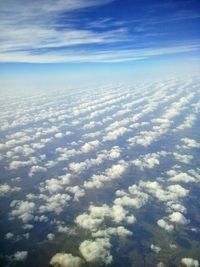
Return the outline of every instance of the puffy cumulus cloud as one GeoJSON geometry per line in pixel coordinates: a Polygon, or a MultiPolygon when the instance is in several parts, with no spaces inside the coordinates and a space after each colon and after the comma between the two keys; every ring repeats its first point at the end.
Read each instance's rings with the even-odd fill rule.
{"type": "Polygon", "coordinates": [[[169,178],[169,181],[176,182],[181,182],[185,183],[196,182],[196,179],[190,175],[184,172],[179,172],[181,173],[178,173],[173,176],[169,178]]]}
{"type": "Polygon", "coordinates": [[[133,215],[129,215],[127,210],[124,209],[123,206],[115,204],[112,207],[111,213],[111,217],[115,223],[122,223],[120,222],[124,221],[129,224],[135,223],[136,219],[133,215]]]}
{"type": "Polygon", "coordinates": [[[176,195],[176,197],[180,198],[185,197],[189,194],[189,190],[185,189],[185,188],[178,184],[173,184],[175,185],[171,185],[167,187],[167,190],[172,194],[176,195]]]}
{"type": "Polygon", "coordinates": [[[129,142],[131,146],[136,145],[148,146],[154,142],[164,134],[166,134],[170,129],[170,127],[173,122],[173,118],[174,118],[179,115],[182,110],[184,109],[187,104],[192,98],[195,95],[191,93],[185,97],[183,97],[177,102],[172,103],[160,118],[155,119],[154,118],[152,122],[156,124],[152,128],[152,130],[148,131],[141,131],[140,134],[128,139],[129,142]]]}
{"type": "Polygon", "coordinates": [[[77,150],[73,148],[72,149],[64,148],[60,148],[60,147],[56,149],[56,151],[59,155],[57,159],[58,163],[60,161],[64,161],[68,160],[73,157],[80,154],[80,151],[77,150]]]}
{"type": "Polygon", "coordinates": [[[157,222],[157,225],[165,230],[165,231],[170,232],[174,230],[174,226],[173,225],[168,223],[167,221],[163,219],[159,219],[157,222]]]}
{"type": "Polygon", "coordinates": [[[103,141],[105,142],[106,141],[111,141],[115,140],[119,137],[124,135],[125,133],[129,131],[130,130],[124,127],[121,127],[119,128],[109,132],[103,137],[103,141]]]}
{"type": "Polygon", "coordinates": [[[92,139],[97,137],[101,135],[101,132],[99,131],[95,131],[97,132],[92,132],[84,134],[83,137],[88,138],[92,138],[92,139]]]}
{"type": "Polygon", "coordinates": [[[182,213],[178,212],[174,212],[168,216],[169,220],[174,223],[182,225],[187,224],[189,222],[182,213]]]}
{"type": "Polygon", "coordinates": [[[128,166],[126,162],[124,161],[119,161],[119,163],[117,164],[112,165],[111,168],[110,168],[105,171],[105,175],[111,179],[115,179],[117,177],[121,176],[126,170],[128,166]]]}
{"type": "Polygon", "coordinates": [[[27,259],[28,253],[27,251],[18,251],[14,253],[13,258],[15,261],[25,261],[27,259]]]}
{"type": "Polygon", "coordinates": [[[87,159],[84,161],[75,163],[75,162],[70,163],[69,165],[69,169],[74,172],[76,173],[80,173],[87,169],[88,169],[94,166],[97,166],[104,162],[104,160],[108,157],[104,154],[100,154],[95,158],[87,159]]]}
{"type": "Polygon", "coordinates": [[[13,152],[15,152],[17,154],[21,154],[25,156],[28,156],[34,153],[35,152],[33,148],[28,145],[23,145],[21,146],[17,146],[13,148],[13,152]]]}
{"type": "Polygon", "coordinates": [[[83,189],[79,186],[70,186],[72,187],[68,187],[65,189],[69,192],[73,193],[74,195],[74,200],[76,201],[80,200],[78,199],[82,197],[85,195],[85,190],[83,189]]]}
{"type": "Polygon", "coordinates": [[[45,147],[46,144],[51,142],[52,140],[52,138],[42,138],[40,141],[40,142],[35,143],[31,145],[33,149],[38,150],[39,150],[45,147]]]}
{"type": "Polygon", "coordinates": [[[64,134],[59,132],[60,133],[56,133],[55,136],[54,134],[55,138],[60,138],[64,137],[64,134]]]}
{"type": "Polygon", "coordinates": [[[48,222],[49,220],[49,218],[48,217],[44,215],[39,215],[41,216],[36,216],[34,217],[34,221],[39,222],[48,222]]]}
{"type": "Polygon", "coordinates": [[[49,233],[48,235],[47,233],[47,238],[49,241],[53,241],[55,239],[55,235],[53,233],[49,233]]]}
{"type": "Polygon", "coordinates": [[[117,226],[119,227],[109,227],[103,230],[98,230],[97,232],[93,232],[92,235],[94,237],[102,237],[106,238],[105,237],[109,238],[112,235],[116,235],[120,237],[132,236],[132,232],[127,229],[126,228],[122,226],[117,226]]]}
{"type": "Polygon", "coordinates": [[[92,176],[89,181],[85,181],[84,183],[84,187],[87,188],[92,188],[97,187],[95,188],[100,188],[104,186],[104,183],[111,181],[118,178],[122,176],[123,173],[127,170],[128,164],[124,161],[120,161],[116,164],[113,164],[110,168],[106,169],[104,173],[103,174],[95,175],[92,176]]]}
{"type": "Polygon", "coordinates": [[[97,126],[102,125],[102,122],[92,121],[90,121],[90,122],[84,125],[83,128],[84,129],[91,129],[96,127],[97,126]]]}
{"type": "Polygon", "coordinates": [[[84,182],[84,187],[87,189],[95,188],[99,188],[103,187],[105,182],[109,181],[109,178],[106,176],[102,174],[100,175],[95,175],[97,174],[93,175],[90,179],[90,180],[84,182]]]}
{"type": "Polygon", "coordinates": [[[185,145],[182,147],[190,149],[191,148],[199,148],[200,147],[200,143],[193,139],[187,138],[182,138],[181,140],[185,145]]]}
{"type": "Polygon", "coordinates": [[[48,170],[44,167],[38,166],[39,165],[35,165],[31,167],[29,174],[30,177],[34,176],[36,172],[37,173],[45,172],[48,170]]]}
{"type": "Polygon", "coordinates": [[[72,135],[74,133],[71,131],[66,131],[65,134],[67,136],[72,135]]]}
{"type": "Polygon", "coordinates": [[[160,158],[159,154],[154,153],[150,154],[146,154],[146,155],[140,157],[140,159],[137,159],[130,162],[141,169],[148,168],[152,168],[157,165],[159,165],[160,161],[159,163],[159,156],[160,158]]]}
{"type": "Polygon", "coordinates": [[[48,160],[46,164],[45,162],[45,167],[47,168],[51,168],[56,166],[57,164],[57,162],[52,160],[48,160]]]}
{"type": "Polygon", "coordinates": [[[50,196],[44,196],[45,204],[40,205],[39,210],[40,213],[51,212],[55,213],[56,214],[60,214],[63,210],[66,205],[68,205],[68,201],[72,198],[66,193],[62,193],[64,194],[58,193],[50,196]]]}
{"type": "Polygon", "coordinates": [[[111,211],[108,205],[104,204],[103,206],[95,206],[91,205],[89,208],[89,214],[85,213],[81,214],[82,215],[77,216],[75,222],[81,227],[85,229],[87,229],[91,231],[96,231],[100,225],[101,225],[104,220],[105,217],[109,217],[110,215],[110,211],[111,211]]]}
{"type": "Polygon", "coordinates": [[[10,185],[6,184],[0,184],[0,197],[2,197],[11,192],[17,192],[21,190],[21,188],[19,187],[11,187],[10,185]]]}
{"type": "Polygon", "coordinates": [[[157,254],[161,251],[161,248],[160,247],[153,244],[151,244],[150,247],[151,250],[157,254]]]}
{"type": "Polygon", "coordinates": [[[181,162],[182,163],[189,164],[193,158],[193,156],[191,155],[185,155],[174,152],[173,155],[177,161],[181,162]]]}
{"type": "Polygon", "coordinates": [[[182,204],[173,202],[174,201],[170,201],[166,203],[168,207],[168,210],[171,211],[177,211],[182,213],[186,213],[187,210],[182,204]]]}
{"type": "MultiPolygon", "coordinates": [[[[106,127],[105,131],[109,133],[113,131],[122,127],[123,128],[122,126],[124,126],[130,123],[131,121],[131,119],[129,118],[125,118],[119,121],[120,120],[117,120],[115,121],[108,126],[106,127]]],[[[116,115],[120,113],[118,112],[116,113],[115,113],[113,117],[117,117],[118,116],[116,115]]],[[[121,113],[121,110],[120,111],[121,113]]]]}
{"type": "Polygon", "coordinates": [[[5,234],[5,239],[9,240],[14,238],[14,234],[10,232],[9,232],[5,234]]]}
{"type": "Polygon", "coordinates": [[[191,114],[187,116],[183,122],[183,124],[182,122],[179,126],[178,125],[174,131],[188,129],[188,128],[192,128],[192,127],[197,119],[197,116],[195,114],[191,114]]]}
{"type": "Polygon", "coordinates": [[[62,184],[60,183],[59,179],[53,178],[46,180],[45,183],[41,183],[40,186],[40,188],[39,188],[41,192],[45,191],[46,190],[53,194],[54,193],[61,191],[63,188],[62,184]]]}
{"type": "Polygon", "coordinates": [[[74,172],[76,173],[80,173],[86,169],[87,169],[88,165],[87,166],[87,162],[83,161],[85,162],[76,162],[78,163],[73,162],[69,164],[69,169],[74,172]]]}
{"type": "Polygon", "coordinates": [[[141,181],[140,184],[140,186],[146,190],[149,193],[155,197],[159,200],[163,202],[169,201],[172,200],[177,200],[178,198],[182,198],[187,196],[189,194],[189,190],[188,190],[184,188],[178,184],[171,185],[169,186],[165,189],[156,181],[150,182],[152,181],[141,181]]]}
{"type": "Polygon", "coordinates": [[[182,258],[181,261],[181,267],[199,267],[199,261],[192,258],[182,258]]]}
{"type": "Polygon", "coordinates": [[[195,171],[194,169],[188,170],[188,173],[194,177],[199,181],[200,181],[200,170],[198,167],[195,171]]]}
{"type": "Polygon", "coordinates": [[[40,187],[39,188],[40,192],[48,191],[52,194],[57,193],[64,190],[65,189],[65,185],[68,185],[72,176],[71,174],[66,173],[66,174],[59,176],[56,178],[47,179],[45,182],[40,183],[40,187]]]}
{"type": "Polygon", "coordinates": [[[11,216],[16,217],[17,217],[23,221],[25,223],[26,223],[33,219],[33,214],[35,210],[36,206],[34,202],[25,201],[17,200],[13,200],[10,205],[13,209],[11,212],[11,216]]]}
{"type": "Polygon", "coordinates": [[[91,240],[86,240],[81,243],[79,249],[82,255],[85,259],[87,262],[92,263],[104,264],[106,265],[111,263],[113,259],[111,254],[110,253],[111,245],[109,239],[105,238],[98,238],[93,241],[91,240]]]}
{"type": "Polygon", "coordinates": [[[112,148],[109,152],[109,158],[112,159],[116,159],[120,157],[121,149],[117,146],[116,146],[112,147],[112,148]]]}
{"type": "Polygon", "coordinates": [[[83,262],[83,260],[79,257],[71,255],[73,254],[63,253],[57,253],[51,258],[50,263],[50,265],[57,267],[78,267],[82,266],[83,262]]]}
{"type": "Polygon", "coordinates": [[[136,220],[134,216],[127,211],[120,205],[115,204],[111,206],[105,204],[101,206],[98,206],[90,205],[88,213],[84,213],[76,217],[75,221],[79,226],[92,232],[94,232],[98,231],[100,227],[102,227],[104,221],[109,219],[115,223],[120,223],[123,221],[130,224],[134,223],[136,220]]]}
{"type": "Polygon", "coordinates": [[[136,197],[131,197],[126,195],[119,198],[116,198],[114,201],[114,202],[116,205],[125,206],[131,207],[139,209],[141,207],[146,203],[147,199],[147,196],[146,198],[136,197]]]}
{"type": "Polygon", "coordinates": [[[97,148],[100,144],[101,143],[97,140],[95,140],[84,144],[81,148],[81,151],[84,153],[88,153],[92,151],[97,148]]]}
{"type": "Polygon", "coordinates": [[[58,222],[57,227],[57,231],[60,233],[68,233],[69,235],[70,229],[70,228],[65,225],[61,222],[60,225],[58,222]]]}
{"type": "Polygon", "coordinates": [[[37,164],[37,159],[35,157],[31,157],[29,160],[25,161],[15,160],[11,162],[10,163],[8,168],[10,169],[8,170],[16,170],[20,168],[21,168],[35,164],[37,164]]]}
{"type": "Polygon", "coordinates": [[[141,135],[137,135],[132,138],[129,138],[128,141],[129,142],[131,146],[136,145],[148,146],[149,145],[154,141],[156,140],[158,134],[156,132],[150,131],[143,131],[142,130],[141,135]]]}

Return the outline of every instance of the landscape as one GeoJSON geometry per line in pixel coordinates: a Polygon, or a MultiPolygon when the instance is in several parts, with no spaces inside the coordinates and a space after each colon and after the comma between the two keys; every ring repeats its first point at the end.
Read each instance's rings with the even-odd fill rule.
{"type": "Polygon", "coordinates": [[[42,1],[28,2],[25,6],[22,0],[0,2],[1,25],[0,66],[0,203],[0,267],[96,267],[100,266],[121,267],[198,267],[200,262],[200,115],[200,71],[199,42],[200,3],[196,1],[164,1],[162,6],[160,1],[132,1],[90,0],[42,1]]]}

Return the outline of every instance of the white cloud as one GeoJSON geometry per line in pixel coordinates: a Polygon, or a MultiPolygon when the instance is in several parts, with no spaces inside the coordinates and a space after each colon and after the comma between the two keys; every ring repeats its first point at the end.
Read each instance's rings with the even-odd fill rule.
{"type": "Polygon", "coordinates": [[[14,234],[10,232],[9,232],[5,234],[5,239],[9,240],[14,238],[14,234]]]}
{"type": "Polygon", "coordinates": [[[66,205],[68,205],[68,201],[72,198],[67,194],[66,193],[64,194],[59,193],[49,196],[45,196],[46,203],[42,205],[40,205],[39,210],[40,213],[50,212],[54,212],[56,214],[60,214],[63,210],[66,205]]]}
{"type": "Polygon", "coordinates": [[[151,250],[157,254],[161,251],[161,248],[153,244],[150,245],[151,250]]]}
{"type": "Polygon", "coordinates": [[[176,127],[175,131],[180,130],[182,130],[190,128],[193,126],[197,119],[197,116],[195,114],[191,114],[189,115],[185,118],[185,119],[183,123],[176,127]]]}
{"type": "Polygon", "coordinates": [[[21,190],[21,188],[19,187],[11,187],[10,185],[6,184],[0,184],[0,197],[4,196],[9,193],[12,192],[17,192],[21,190]]]}
{"type": "Polygon", "coordinates": [[[37,173],[45,172],[48,170],[46,168],[41,166],[35,165],[31,167],[29,174],[30,177],[34,176],[36,172],[37,173]]]}
{"type": "Polygon", "coordinates": [[[51,258],[50,263],[50,265],[54,266],[65,267],[78,267],[82,266],[83,260],[79,257],[71,255],[73,254],[65,253],[57,253],[51,258]]]}
{"type": "Polygon", "coordinates": [[[11,211],[11,215],[14,217],[17,217],[23,221],[25,223],[26,223],[33,219],[33,214],[35,210],[36,207],[34,202],[24,201],[19,200],[15,200],[11,202],[10,206],[13,208],[15,208],[11,211]]]}
{"type": "Polygon", "coordinates": [[[100,188],[104,186],[104,183],[120,178],[126,170],[128,166],[128,164],[124,161],[120,161],[116,164],[113,164],[110,168],[106,169],[104,173],[102,174],[93,175],[89,180],[84,182],[84,187],[87,188],[100,188]]]}
{"type": "Polygon", "coordinates": [[[25,261],[28,255],[28,252],[26,251],[18,251],[14,253],[13,258],[15,261],[25,261]]]}
{"type": "Polygon", "coordinates": [[[118,164],[115,164],[110,167],[112,168],[107,169],[105,172],[106,176],[110,178],[110,179],[114,179],[121,176],[126,170],[127,168],[127,163],[123,161],[119,161],[118,164]]]}
{"type": "Polygon", "coordinates": [[[157,181],[152,181],[154,182],[149,181],[143,182],[145,181],[142,181],[139,183],[141,187],[148,191],[151,195],[155,196],[158,200],[165,202],[171,200],[177,200],[178,198],[182,198],[187,196],[189,194],[189,190],[188,190],[184,188],[178,184],[171,185],[164,189],[162,187],[157,181]]]}
{"type": "Polygon", "coordinates": [[[114,130],[107,133],[106,136],[103,137],[103,141],[111,141],[115,140],[119,137],[124,135],[125,133],[129,131],[128,129],[124,127],[120,127],[120,128],[114,130]]]}
{"type": "Polygon", "coordinates": [[[57,161],[65,161],[71,158],[72,157],[76,156],[76,155],[80,154],[80,152],[73,148],[73,149],[64,148],[58,147],[60,148],[56,148],[56,152],[60,154],[57,159],[57,161]]]}
{"type": "Polygon", "coordinates": [[[178,212],[174,212],[168,216],[169,220],[174,223],[182,225],[187,224],[189,222],[182,213],[178,212]]]}
{"type": "Polygon", "coordinates": [[[171,211],[177,211],[182,213],[186,213],[187,210],[182,204],[171,201],[170,201],[166,203],[168,207],[168,210],[171,211]]]}
{"type": "Polygon", "coordinates": [[[49,233],[48,235],[47,233],[47,238],[49,241],[53,241],[55,239],[55,235],[53,233],[49,233]]]}
{"type": "Polygon", "coordinates": [[[188,148],[199,148],[200,147],[200,143],[193,139],[187,138],[182,138],[181,141],[186,145],[183,147],[188,148]]]}
{"type": "Polygon", "coordinates": [[[169,181],[176,182],[181,182],[185,183],[194,182],[197,180],[195,178],[188,174],[183,172],[181,172],[169,178],[169,181]]]}
{"type": "Polygon", "coordinates": [[[132,232],[128,230],[124,227],[123,226],[119,226],[117,227],[109,227],[104,230],[98,230],[97,232],[93,232],[92,235],[94,237],[99,237],[108,238],[112,235],[116,235],[120,237],[132,236],[132,232]]]}
{"type": "Polygon", "coordinates": [[[173,225],[168,223],[163,219],[159,219],[157,222],[158,226],[162,228],[168,232],[170,232],[174,230],[174,226],[173,225]]]}
{"type": "Polygon", "coordinates": [[[45,182],[45,185],[41,184],[40,185],[40,191],[43,192],[44,190],[48,190],[51,193],[55,193],[60,191],[64,188],[63,187],[59,179],[53,178],[49,179],[48,178],[45,182]]]}
{"type": "Polygon", "coordinates": [[[110,215],[110,210],[109,206],[105,205],[99,207],[95,206],[90,206],[89,209],[90,214],[84,213],[78,216],[77,217],[75,221],[78,225],[85,229],[88,229],[92,231],[96,231],[100,225],[101,225],[104,220],[104,219],[107,215],[108,218],[110,215]]]}
{"type": "Polygon", "coordinates": [[[114,202],[116,205],[125,206],[131,207],[139,209],[141,207],[146,203],[146,199],[134,197],[125,196],[121,196],[123,197],[117,198],[115,199],[114,202]]]}
{"type": "Polygon", "coordinates": [[[121,149],[117,146],[116,146],[112,147],[112,148],[109,152],[109,158],[114,159],[118,159],[120,157],[121,149]]]}
{"type": "Polygon", "coordinates": [[[95,140],[84,144],[81,148],[81,151],[84,153],[88,153],[92,151],[97,148],[100,144],[101,143],[97,140],[95,140]]]}
{"type": "Polygon", "coordinates": [[[184,267],[199,267],[199,261],[192,258],[182,258],[181,261],[181,266],[184,267]]]}
{"type": "Polygon", "coordinates": [[[136,145],[148,146],[150,145],[163,135],[167,133],[170,129],[171,124],[173,123],[173,119],[180,114],[182,110],[184,110],[189,101],[194,97],[194,93],[190,93],[185,97],[181,97],[179,101],[173,102],[166,110],[162,115],[160,118],[155,119],[154,118],[152,122],[156,124],[152,128],[152,130],[146,131],[141,131],[140,134],[128,139],[129,142],[131,146],[136,145]]]}
{"type": "Polygon", "coordinates": [[[74,200],[76,201],[80,200],[78,199],[82,197],[85,195],[85,190],[83,189],[79,186],[70,186],[72,187],[68,187],[65,189],[69,192],[73,193],[74,195],[74,200]]]}
{"type": "Polygon", "coordinates": [[[167,187],[167,190],[171,193],[176,195],[178,199],[179,198],[185,197],[189,194],[189,190],[186,189],[178,184],[173,184],[175,185],[171,185],[167,187]]]}
{"type": "Polygon", "coordinates": [[[174,152],[173,155],[177,161],[187,164],[189,164],[193,158],[193,156],[191,155],[185,155],[174,152]]]}
{"type": "Polygon", "coordinates": [[[37,162],[36,158],[32,157],[27,161],[23,161],[17,160],[12,161],[9,165],[9,169],[12,170],[16,170],[20,168],[32,165],[37,163],[37,162]]]}
{"type": "Polygon", "coordinates": [[[143,156],[140,156],[140,158],[135,160],[131,161],[131,163],[138,167],[142,170],[145,168],[152,168],[157,165],[159,165],[160,161],[159,163],[159,156],[160,158],[159,154],[153,153],[151,154],[147,154],[143,156]]]}
{"type": "Polygon", "coordinates": [[[82,255],[85,259],[88,262],[101,264],[105,264],[106,265],[111,263],[112,261],[112,257],[110,253],[111,245],[108,238],[98,238],[93,241],[91,240],[86,240],[81,243],[79,248],[82,255]]]}
{"type": "Polygon", "coordinates": [[[73,162],[69,164],[69,169],[74,172],[76,173],[80,173],[86,169],[87,169],[88,166],[86,162],[76,162],[78,163],[73,162]]]}
{"type": "Polygon", "coordinates": [[[56,139],[57,137],[58,139],[64,137],[64,134],[62,133],[57,133],[54,135],[56,139]]]}

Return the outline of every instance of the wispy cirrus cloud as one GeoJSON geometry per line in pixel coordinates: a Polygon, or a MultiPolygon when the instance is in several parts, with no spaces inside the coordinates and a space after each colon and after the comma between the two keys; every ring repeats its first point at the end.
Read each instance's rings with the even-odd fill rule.
{"type": "Polygon", "coordinates": [[[86,1],[80,0],[73,1],[69,0],[65,1],[61,0],[57,1],[55,5],[54,1],[28,1],[25,6],[22,0],[18,0],[14,2],[10,1],[0,4],[1,12],[0,10],[1,21],[0,25],[1,37],[1,44],[0,48],[1,52],[20,51],[29,51],[33,49],[53,48],[64,47],[75,45],[93,44],[98,43],[116,41],[119,39],[119,34],[125,33],[125,29],[109,30],[98,34],[91,30],[82,29],[81,27],[77,28],[71,24],[73,14],[73,12],[80,11],[87,8],[96,7],[107,4],[113,0],[105,0],[101,1],[87,0],[86,1]],[[65,19],[65,23],[63,25],[63,18],[65,19]],[[62,26],[62,29],[58,28],[62,26]]]}
{"type": "MultiPolygon", "coordinates": [[[[41,63],[76,62],[117,62],[147,59],[154,56],[193,52],[199,50],[198,39],[183,43],[178,45],[174,42],[164,45],[158,42],[161,36],[167,33],[156,32],[155,25],[159,22],[154,17],[150,20],[151,27],[143,26],[144,18],[133,23],[128,19],[120,19],[103,15],[97,18],[93,15],[85,15],[85,12],[92,11],[104,6],[107,7],[118,1],[115,0],[65,0],[51,1],[44,0],[28,1],[25,5],[22,0],[10,1],[0,2],[0,15],[1,19],[0,26],[0,37],[1,41],[0,48],[0,62],[18,62],[41,63]]],[[[147,17],[146,22],[150,21],[147,17]]]]}
{"type": "Polygon", "coordinates": [[[0,53],[0,62],[8,62],[41,63],[53,63],[76,62],[109,62],[107,63],[116,62],[122,62],[131,61],[142,60],[157,56],[170,55],[182,53],[198,51],[200,47],[197,43],[192,45],[180,45],[169,47],[148,48],[138,49],[116,50],[87,51],[68,50],[64,50],[60,51],[50,50],[43,53],[32,54],[28,51],[18,51],[12,52],[14,51],[4,53],[0,53]]]}

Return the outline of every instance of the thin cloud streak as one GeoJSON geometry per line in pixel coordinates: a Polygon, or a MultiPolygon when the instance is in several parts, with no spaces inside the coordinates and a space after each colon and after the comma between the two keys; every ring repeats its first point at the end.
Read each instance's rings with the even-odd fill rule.
{"type": "Polygon", "coordinates": [[[172,54],[183,53],[198,51],[200,50],[200,44],[192,44],[194,45],[176,46],[167,47],[151,48],[138,49],[120,50],[114,50],[93,52],[78,53],[74,51],[68,52],[62,52],[58,51],[57,53],[53,51],[42,54],[37,55],[37,54],[34,55],[24,51],[20,52],[0,53],[0,62],[13,62],[36,63],[53,63],[76,62],[118,62],[135,61],[142,60],[157,56],[170,55],[172,54]]]}

